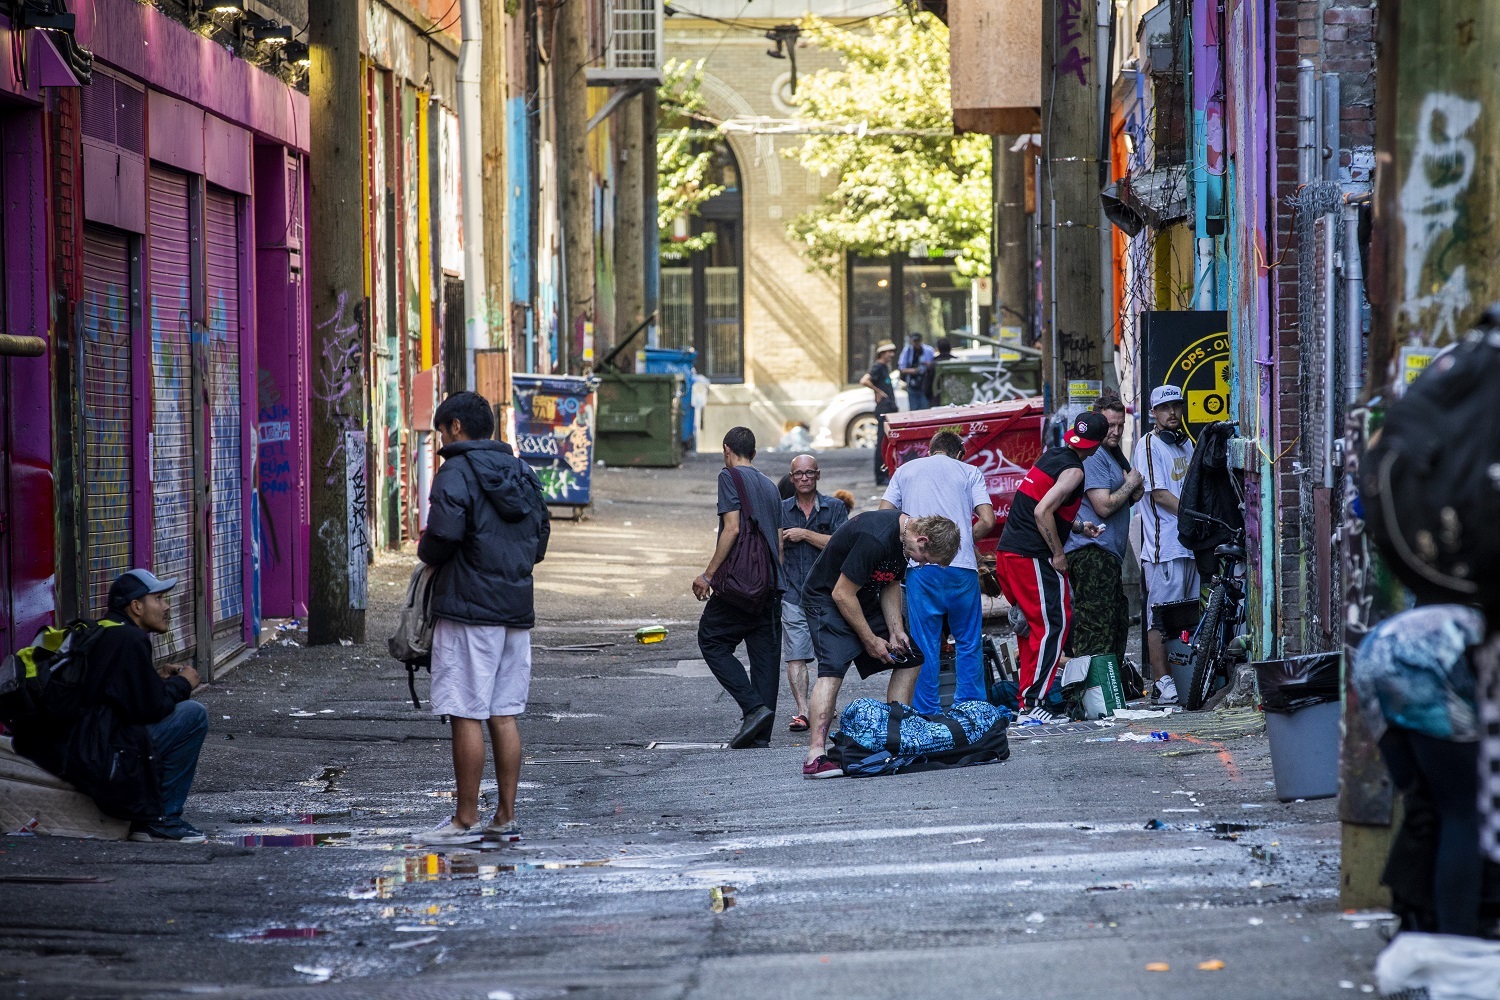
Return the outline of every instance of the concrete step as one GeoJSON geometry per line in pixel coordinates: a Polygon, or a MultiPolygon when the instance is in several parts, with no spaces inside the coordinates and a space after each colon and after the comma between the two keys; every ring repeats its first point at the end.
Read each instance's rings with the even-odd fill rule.
{"type": "Polygon", "coordinates": [[[26,758],[15,753],[10,737],[0,737],[0,832],[18,831],[35,821],[35,834],[109,840],[125,840],[129,831],[129,822],[105,816],[90,798],[26,758]]]}

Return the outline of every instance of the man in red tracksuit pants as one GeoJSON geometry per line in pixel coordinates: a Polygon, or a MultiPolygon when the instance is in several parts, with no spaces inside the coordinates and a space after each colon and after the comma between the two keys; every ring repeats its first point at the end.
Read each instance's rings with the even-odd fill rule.
{"type": "Polygon", "coordinates": [[[1019,485],[997,548],[997,573],[1004,596],[1025,615],[1028,631],[1018,637],[1021,722],[1039,724],[1062,721],[1040,707],[1059,667],[1071,617],[1071,599],[1064,545],[1073,529],[1095,538],[1103,531],[1102,526],[1076,519],[1086,486],[1082,461],[1108,436],[1108,422],[1102,414],[1090,411],[1077,416],[1063,435],[1064,444],[1046,450],[1019,485]]]}

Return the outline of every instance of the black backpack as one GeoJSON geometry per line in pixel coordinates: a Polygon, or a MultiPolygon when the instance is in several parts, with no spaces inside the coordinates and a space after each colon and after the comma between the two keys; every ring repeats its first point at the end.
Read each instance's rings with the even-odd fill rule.
{"type": "Polygon", "coordinates": [[[1436,358],[1387,411],[1383,426],[1372,438],[1360,464],[1359,489],[1366,529],[1399,579],[1423,602],[1450,601],[1492,608],[1500,604],[1500,407],[1495,406],[1500,378],[1500,307],[1490,306],[1479,325],[1458,344],[1436,358]]]}
{"type": "Polygon", "coordinates": [[[63,627],[47,626],[40,631],[32,644],[6,656],[0,664],[0,722],[13,729],[19,726],[42,724],[72,724],[83,714],[82,687],[89,649],[106,628],[121,624],[117,622],[78,619],[63,627]]]}

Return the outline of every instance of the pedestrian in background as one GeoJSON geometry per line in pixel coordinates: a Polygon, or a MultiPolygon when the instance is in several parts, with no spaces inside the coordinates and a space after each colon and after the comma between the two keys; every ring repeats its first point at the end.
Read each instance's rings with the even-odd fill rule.
{"type": "Polygon", "coordinates": [[[1069,576],[1073,592],[1074,625],[1070,634],[1070,649],[1074,655],[1114,654],[1123,668],[1130,621],[1122,574],[1129,541],[1131,505],[1143,495],[1142,475],[1131,467],[1119,446],[1126,416],[1125,407],[1118,394],[1107,392],[1092,407],[1108,421],[1108,432],[1101,446],[1083,460],[1085,494],[1079,508],[1079,518],[1104,525],[1102,533],[1094,538],[1078,532],[1070,536],[1065,546],[1069,576]]]}
{"type": "Polygon", "coordinates": [[[1106,439],[1109,424],[1103,415],[1089,411],[1078,416],[1064,433],[1063,443],[1044,452],[1017,488],[997,549],[997,573],[1005,598],[1024,615],[1027,630],[1018,636],[1019,680],[1019,708],[1028,713],[1023,721],[1041,725],[1059,720],[1042,707],[1060,664],[1072,616],[1071,595],[1064,545],[1074,531],[1096,537],[1103,527],[1080,518],[1085,478],[1082,461],[1106,439]]]}
{"type": "Polygon", "coordinates": [[[1152,676],[1152,700],[1154,704],[1176,705],[1178,696],[1173,678],[1169,675],[1163,636],[1154,619],[1154,609],[1159,605],[1198,599],[1201,583],[1194,553],[1179,541],[1177,527],[1179,500],[1194,448],[1184,425],[1185,406],[1181,390],[1170,384],[1153,389],[1150,400],[1153,427],[1137,442],[1132,463],[1142,473],[1145,495],[1142,517],[1142,568],[1147,594],[1144,616],[1148,624],[1145,643],[1152,676]]]}
{"type": "Polygon", "coordinates": [[[895,345],[889,341],[883,341],[876,345],[875,359],[868,371],[860,380],[860,384],[871,389],[874,394],[877,435],[874,457],[874,473],[876,486],[885,486],[890,475],[885,467],[884,446],[886,437],[885,422],[886,415],[899,411],[891,378],[891,365],[895,359],[896,351],[895,345]]]}
{"type": "Polygon", "coordinates": [[[906,462],[896,470],[882,500],[881,509],[897,509],[915,518],[938,514],[957,524],[961,538],[957,553],[948,565],[933,563],[908,565],[905,586],[909,634],[924,658],[913,696],[912,706],[920,715],[940,712],[939,689],[940,653],[945,629],[954,636],[956,647],[956,676],[955,701],[986,699],[982,645],[982,606],[976,542],[988,536],[995,524],[994,507],[983,475],[977,467],[965,463],[963,440],[953,431],[940,431],[931,438],[928,456],[906,462]]]}
{"type": "Polygon", "coordinates": [[[782,504],[781,534],[786,588],[782,598],[782,654],[786,664],[786,676],[796,704],[796,712],[788,726],[789,731],[802,732],[809,728],[809,686],[808,665],[814,655],[805,615],[802,608],[802,587],[813,564],[835,531],[847,521],[848,510],[841,501],[824,495],[816,489],[821,475],[817,460],[813,455],[799,455],[791,461],[790,476],[795,493],[782,504]]]}
{"type": "Polygon", "coordinates": [[[902,350],[897,363],[907,388],[908,410],[915,411],[927,409],[932,405],[929,396],[930,387],[929,383],[934,359],[933,349],[923,343],[921,332],[912,332],[909,336],[909,342],[902,350]]]}
{"type": "Polygon", "coordinates": [[[936,350],[928,370],[926,394],[931,407],[935,407],[945,405],[939,377],[938,362],[953,360],[951,340],[943,336],[935,341],[936,350]]]}
{"type": "Polygon", "coordinates": [[[775,484],[752,465],[757,450],[753,431],[741,426],[729,429],[723,440],[724,468],[720,470],[717,483],[719,528],[715,551],[705,571],[693,580],[692,589],[696,599],[707,602],[698,629],[699,648],[713,675],[736,702],[742,713],[741,725],[728,744],[733,749],[768,746],[780,684],[779,630],[780,592],[785,590],[781,539],[782,501],[775,484]],[[746,608],[714,592],[712,581],[752,519],[767,547],[772,573],[772,591],[758,608],[746,608]],[[734,652],[743,641],[750,662],[749,674],[734,652]]]}
{"type": "Polygon", "coordinates": [[[523,754],[517,719],[525,710],[531,676],[530,632],[535,622],[532,568],[545,557],[551,526],[540,481],[529,465],[513,456],[510,445],[491,439],[494,430],[493,409],[482,395],[465,391],[448,396],[432,415],[440,437],[442,465],[432,479],[427,526],[418,545],[417,558],[436,569],[432,599],[431,712],[450,719],[456,787],[454,815],[417,839],[419,843],[434,845],[518,842],[522,831],[515,817],[515,800],[523,754]],[[488,824],[479,823],[479,789],[485,765],[485,729],[492,744],[497,785],[497,809],[488,824]]]}

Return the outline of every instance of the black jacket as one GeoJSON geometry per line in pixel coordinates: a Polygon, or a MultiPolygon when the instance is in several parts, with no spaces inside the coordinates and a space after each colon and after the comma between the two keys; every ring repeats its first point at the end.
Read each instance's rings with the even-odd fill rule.
{"type": "Polygon", "coordinates": [[[146,727],[171,715],[178,703],[191,697],[191,685],[182,677],[161,678],[156,671],[149,634],[124,617],[111,614],[108,620],[121,623],[101,630],[86,651],[86,669],[79,688],[81,717],[71,725],[45,729],[24,727],[16,735],[16,750],[87,793],[107,815],[144,822],[156,819],[161,814],[162,798],[146,727]]]}
{"type": "Polygon", "coordinates": [[[1206,514],[1239,530],[1245,527],[1239,494],[1232,479],[1233,473],[1228,466],[1228,442],[1235,430],[1228,422],[1208,425],[1201,433],[1185,476],[1179,503],[1178,538],[1184,546],[1196,552],[1204,552],[1231,541],[1230,530],[1196,515],[1206,514]]]}
{"type": "Polygon", "coordinates": [[[539,478],[527,464],[513,456],[510,446],[497,440],[455,442],[439,451],[444,461],[432,481],[427,527],[417,548],[420,561],[437,568],[432,605],[434,617],[467,624],[531,628],[534,624],[532,566],[544,558],[550,532],[550,520],[539,478]]]}

